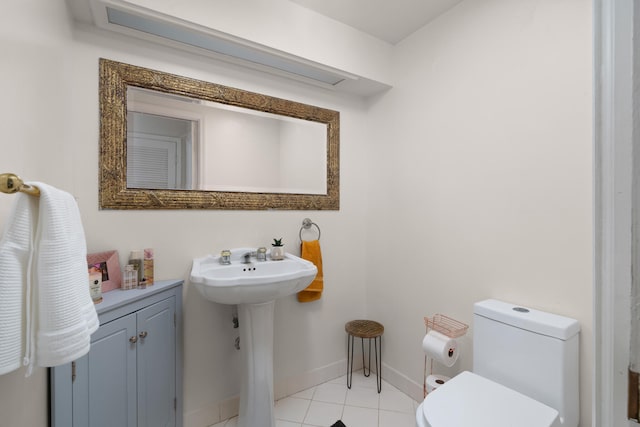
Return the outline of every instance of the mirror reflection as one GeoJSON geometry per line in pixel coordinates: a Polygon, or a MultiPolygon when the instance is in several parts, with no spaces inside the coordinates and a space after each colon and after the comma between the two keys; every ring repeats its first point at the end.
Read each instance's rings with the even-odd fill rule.
{"type": "Polygon", "coordinates": [[[100,209],[262,209],[339,210],[339,115],[336,111],[109,60],[100,59],[100,209]]]}
{"type": "Polygon", "coordinates": [[[326,194],[326,124],[282,116],[218,103],[155,92],[129,86],[127,90],[127,188],[167,189],[270,193],[326,194]]]}

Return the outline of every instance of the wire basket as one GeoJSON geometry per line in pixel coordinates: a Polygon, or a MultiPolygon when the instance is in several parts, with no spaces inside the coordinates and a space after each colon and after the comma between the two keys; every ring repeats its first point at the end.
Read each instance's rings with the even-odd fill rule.
{"type": "Polygon", "coordinates": [[[427,328],[437,331],[451,338],[456,338],[465,335],[468,329],[468,325],[441,314],[435,314],[432,318],[424,317],[425,324],[427,328]]]}

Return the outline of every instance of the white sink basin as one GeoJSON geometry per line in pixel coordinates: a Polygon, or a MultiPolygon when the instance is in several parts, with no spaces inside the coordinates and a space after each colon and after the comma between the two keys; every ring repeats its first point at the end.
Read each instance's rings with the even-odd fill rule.
{"type": "Polygon", "coordinates": [[[194,259],[190,279],[202,295],[208,300],[224,304],[254,304],[267,302],[299,292],[308,286],[317,275],[317,268],[313,263],[288,253],[285,254],[285,259],[276,261],[267,256],[267,261],[258,261],[253,257],[247,265],[242,263],[243,255],[249,252],[255,252],[257,248],[239,248],[231,250],[231,265],[220,265],[220,256],[210,256],[194,259]]]}
{"type": "Polygon", "coordinates": [[[317,275],[317,268],[313,263],[287,253],[283,260],[273,260],[268,257],[266,261],[258,261],[253,257],[248,264],[243,264],[244,254],[256,252],[256,248],[240,248],[231,250],[231,265],[220,265],[220,257],[210,255],[202,258],[194,259],[190,279],[204,298],[217,303],[238,305],[242,366],[239,416],[237,422],[237,427],[275,427],[273,380],[273,348],[274,308],[276,299],[299,292],[308,286],[317,275]]]}

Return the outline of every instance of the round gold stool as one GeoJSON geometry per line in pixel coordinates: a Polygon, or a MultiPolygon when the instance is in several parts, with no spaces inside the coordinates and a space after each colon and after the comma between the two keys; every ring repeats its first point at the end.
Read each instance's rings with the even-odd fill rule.
{"type": "Polygon", "coordinates": [[[363,372],[365,377],[369,377],[371,372],[371,340],[374,339],[374,345],[376,369],[377,390],[379,394],[381,390],[381,338],[384,332],[384,326],[376,321],[368,320],[353,320],[345,323],[345,330],[347,333],[347,385],[350,390],[352,383],[353,356],[354,340],[355,337],[361,338],[363,363],[363,372]],[[369,339],[368,363],[368,374],[365,362],[364,339],[369,339]]]}

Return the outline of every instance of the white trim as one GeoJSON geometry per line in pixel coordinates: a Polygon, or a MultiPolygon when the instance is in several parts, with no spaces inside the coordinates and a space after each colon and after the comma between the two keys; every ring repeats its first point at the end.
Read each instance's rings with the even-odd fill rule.
{"type": "Polygon", "coordinates": [[[422,402],[424,398],[423,384],[420,384],[383,362],[382,372],[382,376],[384,380],[417,402],[422,402]]]}
{"type": "Polygon", "coordinates": [[[594,5],[594,72],[595,76],[594,99],[594,316],[595,346],[594,350],[593,425],[605,427],[630,425],[626,418],[627,390],[627,371],[629,363],[631,264],[632,111],[632,66],[633,0],[595,0],[594,5]]]}

